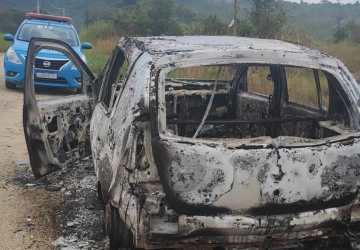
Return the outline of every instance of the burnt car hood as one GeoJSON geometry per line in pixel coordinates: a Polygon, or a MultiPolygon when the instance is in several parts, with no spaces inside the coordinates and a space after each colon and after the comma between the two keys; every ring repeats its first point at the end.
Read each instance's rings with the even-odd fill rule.
{"type": "Polygon", "coordinates": [[[214,143],[197,140],[173,138],[159,139],[153,141],[154,157],[159,170],[160,178],[166,194],[167,200],[178,213],[193,214],[210,214],[227,213],[260,215],[273,214],[285,214],[291,212],[302,212],[346,205],[354,201],[358,192],[360,169],[360,150],[359,137],[350,137],[346,139],[312,145],[306,144],[292,147],[277,145],[247,146],[230,147],[225,143],[218,142],[214,143]]]}

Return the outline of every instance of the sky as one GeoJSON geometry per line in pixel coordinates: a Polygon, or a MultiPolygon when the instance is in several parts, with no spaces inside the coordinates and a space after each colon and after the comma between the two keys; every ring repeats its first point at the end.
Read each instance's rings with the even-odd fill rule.
{"type": "MultiPolygon", "coordinates": [[[[358,0],[340,0],[340,3],[346,4],[347,3],[354,3],[358,0]]],[[[322,1],[320,0],[304,0],[305,2],[312,3],[318,3],[322,1]]],[[[296,2],[300,2],[300,0],[288,0],[286,1],[296,2]]],[[[338,1],[336,0],[330,0],[330,1],[335,3],[338,1]]]]}

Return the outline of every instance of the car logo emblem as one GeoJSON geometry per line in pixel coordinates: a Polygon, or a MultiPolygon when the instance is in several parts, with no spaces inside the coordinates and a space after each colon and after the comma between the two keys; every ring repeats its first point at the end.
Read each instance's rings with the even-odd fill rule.
{"type": "Polygon", "coordinates": [[[43,61],[43,65],[45,68],[49,68],[51,66],[51,62],[49,61],[43,61]]]}

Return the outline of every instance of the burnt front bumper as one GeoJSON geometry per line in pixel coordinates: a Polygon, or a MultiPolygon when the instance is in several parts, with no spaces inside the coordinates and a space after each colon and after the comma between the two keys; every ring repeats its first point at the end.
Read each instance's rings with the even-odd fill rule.
{"type": "Polygon", "coordinates": [[[326,239],[346,234],[351,227],[351,225],[360,224],[360,210],[347,206],[339,208],[332,208],[323,210],[287,215],[278,215],[251,217],[230,215],[218,216],[190,216],[182,215],[172,220],[165,217],[152,217],[150,220],[150,230],[147,235],[147,240],[146,247],[154,249],[165,248],[176,248],[190,246],[216,247],[220,246],[235,247],[239,248],[262,247],[267,244],[271,244],[272,247],[289,247],[298,245],[302,242],[326,239]]]}

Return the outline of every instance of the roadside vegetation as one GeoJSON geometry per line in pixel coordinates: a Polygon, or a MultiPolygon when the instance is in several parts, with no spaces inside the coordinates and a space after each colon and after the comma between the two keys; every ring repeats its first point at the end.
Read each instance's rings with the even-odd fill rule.
{"type": "Polygon", "coordinates": [[[10,43],[4,40],[3,37],[3,33],[0,33],[0,53],[6,52],[5,51],[8,47],[10,44],[10,43]]]}
{"type": "Polygon", "coordinates": [[[327,42],[319,43],[319,48],[323,51],[327,52],[328,54],[336,57],[343,61],[350,70],[356,75],[358,80],[360,80],[360,43],[354,42],[349,40],[345,40],[337,43],[331,42],[327,42]]]}
{"type": "Polygon", "coordinates": [[[116,37],[109,37],[105,39],[100,39],[92,40],[92,45],[93,43],[94,48],[85,52],[87,58],[87,62],[92,71],[96,73],[100,73],[103,69],[108,59],[109,54],[110,55],[118,40],[118,38],[116,37]]]}
{"type": "Polygon", "coordinates": [[[104,20],[100,20],[95,22],[88,26],[83,28],[80,34],[81,41],[88,41],[92,43],[93,49],[86,51],[87,61],[91,69],[96,73],[100,73],[104,66],[115,45],[118,41],[119,37],[114,31],[114,28],[112,23],[104,20]]]}
{"type": "MultiPolygon", "coordinates": [[[[360,78],[360,29],[360,4],[341,4],[324,1],[320,4],[307,4],[304,0],[300,3],[272,0],[239,0],[240,9],[238,17],[233,20],[233,1],[229,0],[123,0],[107,0],[106,4],[102,1],[89,1],[87,10],[83,8],[79,9],[78,2],[68,3],[59,2],[59,7],[66,7],[68,15],[73,16],[75,24],[79,28],[81,40],[91,42],[95,48],[86,52],[88,63],[94,72],[99,73],[102,69],[109,55],[120,37],[127,36],[187,35],[233,35],[286,40],[310,47],[319,49],[344,61],[353,73],[360,78]]],[[[16,10],[10,7],[0,10],[0,16],[5,17],[4,22],[0,23],[0,33],[14,32],[23,18],[21,7],[28,9],[33,5],[25,0],[18,0],[16,10]]],[[[4,51],[10,44],[0,39],[0,51],[4,51]]],[[[44,12],[50,13],[54,11],[45,6],[44,12]]]]}
{"type": "Polygon", "coordinates": [[[105,62],[107,57],[111,51],[111,45],[117,42],[119,37],[126,36],[148,36],[171,35],[235,35],[269,38],[274,38],[279,34],[286,23],[286,15],[277,0],[252,0],[253,4],[250,12],[246,18],[241,21],[237,18],[233,21],[234,25],[231,27],[216,15],[211,15],[204,16],[182,5],[178,4],[175,0],[139,0],[120,8],[116,8],[112,11],[106,11],[101,18],[101,11],[92,19],[88,18],[84,26],[81,30],[81,35],[82,41],[89,41],[93,43],[94,47],[92,51],[87,52],[88,60],[90,66],[97,74],[101,69],[105,62]]]}
{"type": "MultiPolygon", "coordinates": [[[[81,40],[93,42],[94,49],[87,52],[88,61],[92,69],[97,73],[101,70],[118,39],[123,36],[175,35],[234,35],[256,37],[286,40],[292,42],[319,49],[344,61],[345,63],[355,75],[360,77],[360,51],[360,24],[358,20],[341,18],[336,11],[339,5],[327,3],[322,5],[314,5],[313,13],[320,6],[328,9],[329,13],[337,17],[338,23],[334,23],[332,29],[332,35],[326,38],[316,37],[312,31],[294,25],[288,14],[290,6],[306,10],[312,7],[308,4],[296,5],[291,3],[286,4],[273,0],[251,0],[249,5],[245,5],[247,12],[241,11],[241,18],[235,20],[236,30],[227,23],[221,15],[211,14],[205,15],[198,9],[190,9],[191,4],[187,5],[180,5],[178,1],[172,0],[139,0],[111,11],[99,10],[93,19],[87,17],[85,25],[81,29],[81,40]]],[[[343,7],[351,11],[350,5],[343,7]]]]}

